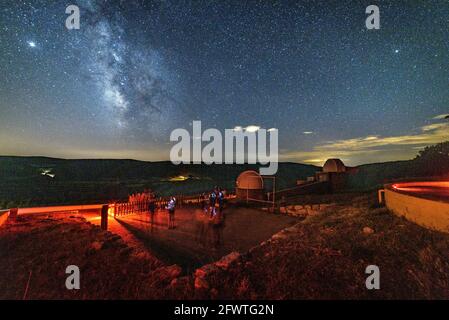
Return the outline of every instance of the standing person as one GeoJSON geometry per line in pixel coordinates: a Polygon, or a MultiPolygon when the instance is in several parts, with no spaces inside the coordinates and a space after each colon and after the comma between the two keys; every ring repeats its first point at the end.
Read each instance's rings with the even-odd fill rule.
{"type": "Polygon", "coordinates": [[[153,229],[154,221],[154,217],[156,208],[155,201],[154,199],[151,199],[149,203],[148,208],[150,216],[150,222],[151,232],[153,229]]]}
{"type": "MultiPolygon", "coordinates": [[[[222,230],[221,232],[222,222],[222,216],[218,209],[217,211],[215,211],[213,216],[210,217],[210,223],[212,228],[213,244],[213,248],[216,249],[219,247],[222,242],[221,236],[222,230]]],[[[217,205],[218,207],[218,202],[217,205]]]]}
{"type": "Polygon", "coordinates": [[[169,202],[168,203],[167,207],[168,211],[168,229],[174,229],[175,227],[175,211],[176,201],[174,197],[171,197],[169,202]]]}
{"type": "Polygon", "coordinates": [[[210,194],[209,198],[210,212],[210,217],[214,217],[213,216],[215,213],[215,207],[217,195],[216,196],[215,190],[210,194]]]}
{"type": "Polygon", "coordinates": [[[201,208],[203,212],[207,213],[208,209],[207,211],[207,196],[204,192],[201,196],[201,208]]]}
{"type": "Polygon", "coordinates": [[[221,189],[220,187],[218,190],[218,194],[217,199],[218,197],[218,203],[219,211],[221,215],[223,214],[224,198],[224,194],[221,189]]]}
{"type": "Polygon", "coordinates": [[[203,210],[197,209],[195,211],[195,216],[196,232],[195,239],[198,244],[202,245],[202,246],[206,244],[205,239],[207,235],[207,222],[208,224],[207,218],[207,214],[208,213],[203,210]]]}

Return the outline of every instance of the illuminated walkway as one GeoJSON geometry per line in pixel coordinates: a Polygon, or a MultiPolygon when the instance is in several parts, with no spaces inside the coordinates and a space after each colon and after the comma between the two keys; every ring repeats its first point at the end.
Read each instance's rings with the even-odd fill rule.
{"type": "MultiPolygon", "coordinates": [[[[211,262],[233,251],[245,252],[252,247],[269,238],[278,231],[299,222],[296,218],[283,215],[270,214],[259,210],[244,208],[237,208],[231,207],[225,211],[226,217],[224,226],[221,230],[221,245],[216,248],[212,245],[213,231],[210,225],[199,220],[203,216],[200,209],[176,209],[176,228],[171,230],[167,229],[167,212],[163,210],[156,212],[153,228],[151,228],[149,214],[131,215],[116,219],[110,218],[108,230],[119,235],[131,246],[140,251],[149,253],[169,264],[175,263],[181,265],[184,269],[191,270],[206,263],[211,262]]],[[[94,216],[86,217],[90,222],[100,225],[100,219],[94,216]]]]}

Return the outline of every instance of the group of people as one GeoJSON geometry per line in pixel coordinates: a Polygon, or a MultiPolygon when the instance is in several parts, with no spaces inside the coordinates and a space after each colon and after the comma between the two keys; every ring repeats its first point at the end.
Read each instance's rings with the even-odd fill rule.
{"type": "Polygon", "coordinates": [[[223,213],[223,209],[225,198],[225,190],[223,190],[219,187],[215,187],[210,194],[203,194],[202,201],[202,207],[204,211],[209,213],[210,217],[213,217],[218,214],[222,214],[223,213]]]}
{"type": "MultiPolygon", "coordinates": [[[[200,244],[212,243],[215,249],[222,244],[222,235],[225,219],[224,210],[226,191],[219,187],[215,187],[210,193],[202,195],[200,199],[201,209],[197,209],[195,213],[195,219],[197,228],[196,239],[200,244]]],[[[177,199],[171,196],[165,206],[161,206],[161,209],[166,209],[168,213],[168,229],[175,229],[175,214],[177,203],[177,199]]],[[[149,199],[148,206],[148,210],[150,217],[150,228],[153,230],[155,215],[158,208],[154,194],[149,199]]]]}
{"type": "MultiPolygon", "coordinates": [[[[168,229],[174,229],[175,227],[175,218],[176,198],[171,196],[165,208],[168,210],[168,229]]],[[[154,198],[151,198],[148,204],[148,209],[150,216],[150,225],[151,229],[153,229],[154,223],[154,219],[156,212],[157,207],[156,202],[154,198]]]]}
{"type": "Polygon", "coordinates": [[[201,244],[208,242],[208,238],[212,237],[212,243],[215,249],[222,244],[223,239],[222,234],[225,221],[224,209],[225,199],[225,191],[219,187],[215,187],[209,194],[203,194],[202,199],[202,209],[196,216],[197,227],[196,240],[201,244]]]}

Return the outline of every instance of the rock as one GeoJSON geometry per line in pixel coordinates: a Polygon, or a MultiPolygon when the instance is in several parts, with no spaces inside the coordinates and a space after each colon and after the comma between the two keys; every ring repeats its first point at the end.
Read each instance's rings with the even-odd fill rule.
{"type": "Polygon", "coordinates": [[[175,278],[171,281],[170,286],[174,289],[182,289],[184,290],[192,285],[193,283],[191,282],[192,278],[188,276],[185,276],[181,277],[175,278]]]}
{"type": "Polygon", "coordinates": [[[194,275],[195,277],[194,286],[196,290],[204,291],[209,289],[210,287],[208,280],[209,276],[220,270],[219,267],[225,268],[229,267],[230,261],[235,261],[233,259],[234,255],[232,253],[227,256],[223,257],[219,262],[221,261],[221,263],[216,262],[216,263],[206,265],[196,270],[194,275]]]}
{"type": "Polygon", "coordinates": [[[221,258],[219,261],[215,262],[215,264],[216,266],[225,270],[227,270],[231,264],[237,261],[241,258],[241,255],[237,252],[231,252],[231,253],[221,258]]]}
{"type": "Polygon", "coordinates": [[[364,227],[363,229],[363,233],[366,234],[373,234],[374,232],[374,230],[372,228],[368,227],[364,227]]]}
{"type": "Polygon", "coordinates": [[[216,299],[218,296],[218,290],[216,288],[212,288],[210,291],[210,295],[212,299],[216,299]]]}
{"type": "Polygon", "coordinates": [[[289,227],[285,229],[284,230],[288,232],[297,232],[298,230],[298,226],[294,225],[294,226],[289,227]]]}
{"type": "Polygon", "coordinates": [[[207,264],[209,265],[204,265],[204,266],[200,268],[195,271],[195,277],[199,277],[204,278],[208,276],[210,274],[218,270],[216,266],[212,264],[207,264]]]}
{"type": "Polygon", "coordinates": [[[177,287],[179,282],[178,279],[179,278],[175,278],[170,282],[170,286],[173,287],[177,287]]]}
{"type": "Polygon", "coordinates": [[[287,233],[281,231],[281,232],[274,234],[271,238],[272,240],[276,240],[285,239],[288,237],[287,233]]]}
{"type": "Polygon", "coordinates": [[[322,211],[327,210],[336,206],[336,205],[331,203],[329,204],[321,204],[320,206],[320,210],[322,211]]]}
{"type": "Polygon", "coordinates": [[[182,268],[179,266],[175,264],[173,265],[167,267],[161,268],[163,272],[165,272],[170,278],[174,278],[179,276],[182,272],[182,268]]]}
{"type": "Polygon", "coordinates": [[[102,246],[102,243],[98,241],[94,241],[91,245],[90,247],[91,249],[96,251],[101,250],[102,246]]]}
{"type": "Polygon", "coordinates": [[[321,232],[325,234],[333,234],[335,231],[336,230],[330,227],[323,227],[325,228],[321,229],[321,232]]]}
{"type": "Polygon", "coordinates": [[[204,278],[200,277],[196,277],[195,280],[194,285],[196,290],[205,290],[209,289],[209,283],[204,278]]]}
{"type": "Polygon", "coordinates": [[[309,209],[307,213],[307,214],[312,216],[315,215],[319,214],[321,212],[318,210],[309,209]]]}
{"type": "Polygon", "coordinates": [[[130,247],[125,247],[121,249],[120,248],[119,254],[123,256],[128,255],[134,250],[130,247]]]}
{"type": "Polygon", "coordinates": [[[134,253],[134,257],[139,260],[143,260],[147,259],[149,255],[148,254],[148,253],[143,251],[139,251],[134,253]]]}
{"type": "Polygon", "coordinates": [[[157,268],[153,273],[157,278],[160,281],[170,281],[171,283],[172,279],[173,279],[177,277],[182,273],[182,268],[177,265],[172,265],[170,266],[157,268]]]}

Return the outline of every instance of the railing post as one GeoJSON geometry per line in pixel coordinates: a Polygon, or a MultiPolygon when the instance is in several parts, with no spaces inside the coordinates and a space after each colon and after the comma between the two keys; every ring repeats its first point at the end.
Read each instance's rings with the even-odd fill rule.
{"type": "Polygon", "coordinates": [[[108,210],[109,206],[107,205],[103,205],[101,211],[101,229],[106,230],[107,230],[108,226],[108,210]]]}
{"type": "Polygon", "coordinates": [[[378,200],[379,204],[384,204],[385,200],[385,189],[381,189],[379,190],[378,191],[378,200]]]}

